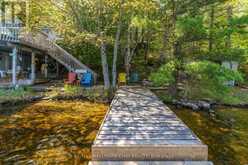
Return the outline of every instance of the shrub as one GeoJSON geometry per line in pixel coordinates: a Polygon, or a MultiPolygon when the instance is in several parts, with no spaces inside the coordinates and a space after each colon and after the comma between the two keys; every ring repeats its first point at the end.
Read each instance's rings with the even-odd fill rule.
{"type": "Polygon", "coordinates": [[[175,81],[174,77],[173,76],[173,71],[175,71],[176,62],[174,61],[172,61],[162,66],[157,72],[153,73],[150,75],[149,80],[152,81],[155,86],[161,86],[174,83],[175,81]]]}
{"type": "Polygon", "coordinates": [[[188,76],[188,80],[187,87],[185,95],[189,96],[190,94],[193,98],[193,95],[189,92],[195,93],[197,97],[205,97],[218,99],[222,97],[230,92],[230,88],[225,84],[229,81],[233,81],[242,82],[243,80],[242,76],[238,71],[234,71],[223,67],[218,64],[212,62],[206,61],[202,61],[200,62],[195,62],[189,63],[186,67],[185,71],[188,76]],[[193,91],[196,90],[198,91],[193,91]]]}
{"type": "MultiPolygon", "coordinates": [[[[187,75],[185,81],[184,87],[183,96],[189,98],[209,98],[218,99],[222,97],[230,92],[230,88],[226,85],[228,81],[242,82],[243,80],[242,74],[237,71],[234,71],[230,69],[225,68],[218,64],[208,61],[200,61],[198,62],[192,62],[186,64],[183,70],[185,75],[187,75]]],[[[175,62],[171,62],[161,67],[156,73],[151,74],[150,79],[156,86],[167,85],[171,85],[176,82],[173,74],[175,70],[175,62]]]]}

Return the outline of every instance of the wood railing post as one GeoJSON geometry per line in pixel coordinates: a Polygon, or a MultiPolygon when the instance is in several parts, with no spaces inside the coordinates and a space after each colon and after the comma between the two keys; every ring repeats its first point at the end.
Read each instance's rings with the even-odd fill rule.
{"type": "Polygon", "coordinates": [[[31,78],[32,84],[34,84],[36,76],[35,73],[35,54],[36,53],[32,52],[31,59],[32,63],[31,61],[31,78]]]}
{"type": "Polygon", "coordinates": [[[17,66],[16,68],[17,64],[17,49],[18,48],[14,47],[12,53],[10,54],[12,57],[12,84],[15,88],[17,84],[17,77],[16,70],[17,66]]]}
{"type": "Polygon", "coordinates": [[[48,57],[49,56],[45,55],[45,78],[48,78],[48,57]]]}

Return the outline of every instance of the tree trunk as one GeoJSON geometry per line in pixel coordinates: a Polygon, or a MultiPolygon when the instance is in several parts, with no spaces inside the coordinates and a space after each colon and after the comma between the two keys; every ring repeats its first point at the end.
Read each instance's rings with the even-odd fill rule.
{"type": "Polygon", "coordinates": [[[106,45],[105,41],[101,41],[101,57],[102,67],[104,82],[104,88],[106,89],[110,89],[110,85],[109,72],[107,59],[106,50],[106,45]]]}
{"type": "Polygon", "coordinates": [[[127,40],[127,52],[125,54],[125,60],[124,58],[125,65],[125,69],[127,77],[127,82],[129,80],[130,68],[130,61],[129,63],[131,54],[131,50],[130,43],[131,45],[130,41],[131,42],[130,36],[131,38],[130,33],[130,29],[128,29],[127,40]]]}
{"type": "Polygon", "coordinates": [[[210,23],[209,38],[209,51],[212,51],[213,47],[213,35],[214,21],[215,11],[214,6],[211,6],[210,19],[210,23]]]}
{"type": "Polygon", "coordinates": [[[180,42],[176,42],[174,45],[174,58],[176,59],[175,68],[174,72],[173,73],[174,79],[175,81],[171,88],[171,93],[173,97],[178,98],[178,86],[180,79],[180,75],[182,57],[180,56],[181,54],[181,44],[180,42]]]}
{"type": "Polygon", "coordinates": [[[147,68],[148,62],[149,48],[150,44],[149,46],[150,42],[149,44],[149,40],[148,38],[145,44],[145,49],[144,47],[145,50],[144,55],[145,53],[144,57],[144,61],[147,68]]]}
{"type": "Polygon", "coordinates": [[[175,37],[176,31],[176,26],[177,16],[176,11],[177,13],[177,8],[176,3],[178,3],[174,0],[172,0],[172,7],[173,11],[172,16],[172,21],[173,37],[174,41],[173,46],[173,54],[175,61],[176,59],[175,67],[175,71],[173,73],[174,79],[175,81],[171,88],[171,93],[176,99],[178,96],[178,86],[179,80],[180,66],[181,64],[178,62],[182,60],[180,56],[181,54],[181,46],[182,42],[178,41],[181,39],[176,39],[176,35],[175,37]]]}
{"type": "Polygon", "coordinates": [[[103,19],[103,14],[102,12],[104,7],[103,2],[102,0],[99,0],[98,17],[98,36],[100,39],[100,52],[101,58],[102,68],[104,83],[104,88],[109,91],[110,87],[109,71],[108,64],[106,50],[106,43],[104,38],[104,34],[103,19]]]}
{"type": "Polygon", "coordinates": [[[171,30],[172,27],[170,26],[171,24],[170,20],[168,20],[167,16],[164,23],[163,41],[163,45],[160,53],[160,60],[162,64],[166,62],[166,59],[168,54],[169,44],[170,44],[169,42],[170,34],[172,31],[171,32],[172,28],[171,30]]]}
{"type": "Polygon", "coordinates": [[[120,38],[122,25],[122,6],[124,2],[124,0],[121,0],[120,5],[119,15],[119,19],[116,35],[114,47],[113,58],[112,74],[112,87],[114,88],[116,87],[117,77],[117,65],[118,51],[120,42],[120,38]]]}
{"type": "MultiPolygon", "coordinates": [[[[230,6],[228,6],[227,11],[228,27],[228,28],[232,28],[229,26],[231,26],[230,23],[231,20],[233,15],[233,8],[230,4],[230,6]]],[[[231,34],[228,34],[226,42],[226,48],[231,48],[232,47],[231,38],[231,34]]]]}

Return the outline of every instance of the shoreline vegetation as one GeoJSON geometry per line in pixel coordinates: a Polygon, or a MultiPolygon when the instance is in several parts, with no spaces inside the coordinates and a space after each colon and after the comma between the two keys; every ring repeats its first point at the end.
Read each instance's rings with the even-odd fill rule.
{"type": "Polygon", "coordinates": [[[109,103],[109,96],[108,92],[104,90],[103,86],[99,86],[91,88],[85,88],[74,86],[66,86],[62,87],[58,87],[50,89],[50,88],[39,90],[31,88],[20,88],[16,90],[12,89],[0,89],[0,110],[5,108],[6,107],[15,106],[19,106],[43,100],[52,100],[57,101],[61,100],[65,101],[76,100],[89,101],[99,103],[109,103]]]}
{"type": "MultiPolygon", "coordinates": [[[[112,97],[108,91],[104,90],[104,86],[98,86],[91,88],[85,88],[74,86],[66,86],[62,87],[50,88],[39,90],[32,88],[27,87],[25,88],[20,88],[16,90],[8,89],[0,89],[0,109],[4,109],[4,107],[13,106],[23,105],[42,100],[62,100],[66,101],[75,100],[91,101],[99,103],[109,103],[112,97]]],[[[237,87],[233,88],[229,95],[221,98],[204,98],[204,96],[195,96],[191,98],[182,98],[176,99],[170,96],[166,88],[156,88],[150,87],[151,90],[158,95],[158,97],[167,104],[175,106],[179,108],[188,108],[194,110],[198,110],[211,111],[218,107],[246,108],[248,108],[248,102],[247,104],[248,96],[248,88],[241,88],[237,87]]]]}
{"type": "Polygon", "coordinates": [[[215,107],[223,107],[244,108],[248,108],[248,101],[247,103],[248,97],[248,90],[247,88],[235,87],[230,87],[230,91],[226,95],[222,96],[207,97],[203,94],[191,91],[193,92],[187,97],[185,97],[175,98],[170,95],[168,90],[153,90],[158,96],[163,101],[168,104],[183,108],[188,108],[194,110],[201,110],[210,111],[215,109],[215,107]]]}

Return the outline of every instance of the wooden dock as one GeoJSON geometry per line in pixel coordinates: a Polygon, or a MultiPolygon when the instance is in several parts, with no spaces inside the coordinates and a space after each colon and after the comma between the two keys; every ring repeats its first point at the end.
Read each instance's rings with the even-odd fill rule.
{"type": "MultiPolygon", "coordinates": [[[[149,90],[138,87],[121,87],[117,92],[112,102],[109,110],[105,117],[104,121],[101,127],[92,147],[92,161],[90,164],[95,165],[103,163],[103,161],[182,161],[203,161],[203,163],[207,163],[208,155],[208,147],[202,143],[190,129],[162,102],[149,90]]],[[[110,163],[105,162],[106,165],[110,163]]]]}

